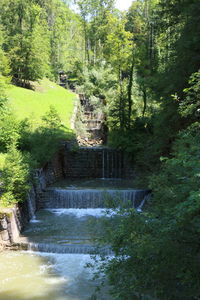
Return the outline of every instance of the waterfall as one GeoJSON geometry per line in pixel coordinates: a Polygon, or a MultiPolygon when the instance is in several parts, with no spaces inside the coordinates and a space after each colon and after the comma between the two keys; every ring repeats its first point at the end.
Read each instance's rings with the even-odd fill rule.
{"type": "Polygon", "coordinates": [[[142,210],[145,204],[146,203],[150,200],[151,196],[151,194],[149,191],[143,198],[143,199],[140,204],[136,207],[136,209],[138,212],[142,212],[142,210]]]}
{"type": "Polygon", "coordinates": [[[106,148],[104,148],[100,151],[102,151],[102,178],[122,178],[123,158],[121,151],[114,150],[106,148]]]}
{"type": "Polygon", "coordinates": [[[105,151],[103,148],[102,153],[102,177],[104,180],[105,176],[105,151]]]}
{"type": "Polygon", "coordinates": [[[28,209],[29,217],[30,219],[34,219],[34,217],[36,209],[36,204],[35,199],[36,201],[36,197],[35,192],[33,187],[29,192],[27,196],[28,209]]]}
{"type": "MultiPolygon", "coordinates": [[[[104,231],[104,224],[105,217],[112,217],[115,212],[111,209],[105,209],[108,203],[112,207],[118,207],[126,203],[128,207],[133,207],[139,212],[141,212],[145,203],[148,199],[150,195],[149,190],[123,189],[109,189],[105,190],[101,189],[89,189],[75,190],[56,188],[49,188],[44,192],[44,196],[39,205],[45,210],[40,210],[41,214],[37,214],[37,226],[34,221],[29,224],[29,228],[24,233],[24,237],[21,237],[21,248],[37,252],[68,254],[94,254],[113,255],[109,246],[97,247],[95,241],[103,235],[104,231]]],[[[29,206],[33,209],[33,206],[29,206]]]]}
{"type": "Polygon", "coordinates": [[[76,190],[58,189],[47,189],[45,193],[43,198],[40,202],[40,208],[105,208],[107,203],[108,205],[111,200],[115,205],[119,206],[121,201],[124,204],[128,204],[133,207],[137,208],[141,203],[147,193],[147,190],[136,190],[132,189],[122,190],[106,190],[90,189],[76,190]]]}
{"type": "MultiPolygon", "coordinates": [[[[53,253],[72,254],[97,254],[97,247],[91,245],[83,244],[85,245],[70,244],[66,245],[62,245],[43,243],[26,243],[28,244],[23,244],[23,247],[28,249],[27,250],[39,252],[53,253]]],[[[106,247],[98,248],[98,254],[111,255],[113,254],[110,248],[108,246],[106,247]]]]}

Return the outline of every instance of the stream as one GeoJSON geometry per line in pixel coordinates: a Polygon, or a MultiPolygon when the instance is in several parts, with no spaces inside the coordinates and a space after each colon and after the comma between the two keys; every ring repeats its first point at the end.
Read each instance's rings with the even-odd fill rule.
{"type": "MultiPolygon", "coordinates": [[[[95,298],[91,298],[95,291],[95,287],[99,284],[99,280],[93,280],[94,270],[86,267],[86,264],[94,262],[90,255],[96,253],[96,246],[94,240],[104,234],[104,230],[102,221],[110,216],[105,214],[105,199],[108,195],[114,200],[117,194],[123,201],[130,200],[135,207],[141,204],[145,195],[145,191],[130,188],[130,182],[117,179],[103,180],[96,180],[62,181],[46,189],[45,195],[40,204],[41,208],[37,212],[34,217],[22,233],[18,242],[26,246],[27,251],[12,251],[2,253],[0,257],[0,300],[7,300],[85,300],[94,299],[107,300],[112,299],[108,293],[109,287],[105,287],[100,294],[95,298]]],[[[112,255],[109,247],[99,250],[108,255],[112,255]]]]}

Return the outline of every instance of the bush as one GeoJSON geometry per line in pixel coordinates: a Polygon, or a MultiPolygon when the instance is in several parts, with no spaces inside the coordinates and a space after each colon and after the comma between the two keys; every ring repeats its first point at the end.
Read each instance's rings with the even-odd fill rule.
{"type": "Polygon", "coordinates": [[[19,125],[12,112],[6,110],[1,114],[0,119],[0,129],[1,127],[0,136],[0,151],[3,152],[7,151],[7,150],[12,143],[18,140],[19,136],[19,125]]]}
{"type": "MultiPolygon", "coordinates": [[[[200,122],[198,122],[199,96],[199,82],[200,78],[197,74],[192,76],[191,87],[187,91],[186,106],[182,100],[180,110],[186,119],[194,113],[193,123],[185,129],[182,129],[172,144],[171,153],[168,152],[168,157],[161,157],[161,169],[149,177],[150,187],[153,191],[153,196],[146,212],[139,214],[131,210],[127,210],[125,214],[121,211],[121,217],[116,224],[107,230],[107,234],[104,239],[104,243],[110,244],[115,254],[115,257],[103,264],[103,270],[108,276],[109,281],[112,287],[112,293],[116,299],[124,300],[131,299],[188,300],[195,300],[199,299],[200,291],[200,270],[199,265],[200,249],[199,245],[200,223],[200,158],[199,152],[200,146],[200,122]]],[[[169,129],[166,129],[164,139],[174,135],[167,133],[169,129]]],[[[162,127],[156,129],[161,133],[162,127]]],[[[146,142],[143,146],[146,152],[146,142]]],[[[175,119],[169,122],[175,122],[175,119]]]]}
{"type": "Polygon", "coordinates": [[[73,132],[69,130],[64,126],[62,124],[58,114],[55,108],[51,106],[48,112],[42,117],[43,125],[37,128],[36,130],[32,131],[30,122],[27,120],[21,121],[19,128],[20,135],[19,144],[20,149],[23,151],[29,152],[33,163],[35,167],[42,167],[45,163],[49,161],[62,144],[62,142],[73,138],[74,136],[73,132]]]}
{"type": "Polygon", "coordinates": [[[2,203],[6,206],[11,205],[15,203],[23,201],[26,197],[29,187],[28,183],[29,179],[29,168],[28,164],[20,152],[17,148],[15,143],[13,143],[9,148],[8,152],[5,159],[4,167],[2,173],[3,190],[4,192],[2,199],[2,203]]]}
{"type": "Polygon", "coordinates": [[[131,299],[188,300],[193,300],[198,299],[200,292],[199,261],[200,251],[199,247],[200,221],[200,185],[199,181],[200,173],[199,147],[200,149],[200,123],[196,123],[181,132],[173,146],[173,151],[170,158],[162,158],[162,167],[160,172],[150,177],[150,186],[153,191],[153,197],[148,207],[148,212],[139,214],[132,210],[120,211],[121,217],[117,216],[118,220],[114,225],[107,229],[107,234],[104,239],[104,244],[111,244],[115,257],[108,261],[103,267],[104,271],[108,276],[109,281],[112,287],[112,293],[116,299],[124,300],[131,299]]]}

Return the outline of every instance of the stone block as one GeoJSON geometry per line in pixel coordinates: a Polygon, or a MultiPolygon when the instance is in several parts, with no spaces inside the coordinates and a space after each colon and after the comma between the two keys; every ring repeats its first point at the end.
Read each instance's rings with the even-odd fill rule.
{"type": "Polygon", "coordinates": [[[4,230],[7,229],[8,225],[7,222],[6,217],[0,220],[0,229],[4,230]]]}
{"type": "Polygon", "coordinates": [[[7,230],[5,230],[0,233],[1,237],[2,240],[5,241],[9,241],[10,239],[9,234],[7,230]]]}

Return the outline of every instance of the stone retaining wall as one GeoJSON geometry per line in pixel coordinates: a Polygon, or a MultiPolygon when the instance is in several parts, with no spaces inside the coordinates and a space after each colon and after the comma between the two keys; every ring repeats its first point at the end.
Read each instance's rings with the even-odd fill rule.
{"type": "Polygon", "coordinates": [[[6,247],[10,247],[13,243],[17,242],[20,233],[24,227],[29,221],[33,216],[38,207],[37,206],[38,201],[46,187],[46,186],[55,182],[63,177],[63,166],[62,151],[59,151],[53,158],[50,163],[48,163],[41,169],[36,170],[35,175],[34,182],[27,196],[27,200],[23,203],[18,204],[12,208],[2,209],[0,211],[0,251],[6,247]]]}
{"type": "Polygon", "coordinates": [[[31,189],[27,196],[27,200],[23,203],[21,203],[12,208],[4,210],[0,210],[0,249],[6,246],[10,246],[14,242],[16,242],[20,233],[29,220],[32,218],[35,212],[39,207],[40,200],[42,197],[47,186],[63,178],[103,178],[101,177],[110,178],[114,177],[131,178],[135,175],[128,160],[118,151],[114,151],[112,156],[112,150],[104,149],[104,155],[101,148],[80,148],[73,152],[66,148],[66,144],[53,158],[52,160],[45,165],[42,169],[36,170],[35,175],[35,179],[31,189]],[[102,170],[104,164],[105,171],[102,170]],[[102,155],[105,156],[103,161],[102,155]],[[118,167],[120,171],[119,173],[118,167]]]}
{"type": "Polygon", "coordinates": [[[64,153],[63,165],[64,177],[76,179],[77,178],[134,178],[134,171],[128,158],[121,151],[117,150],[110,149],[106,147],[81,147],[74,150],[76,151],[71,151],[67,147],[67,143],[64,153]]]}

